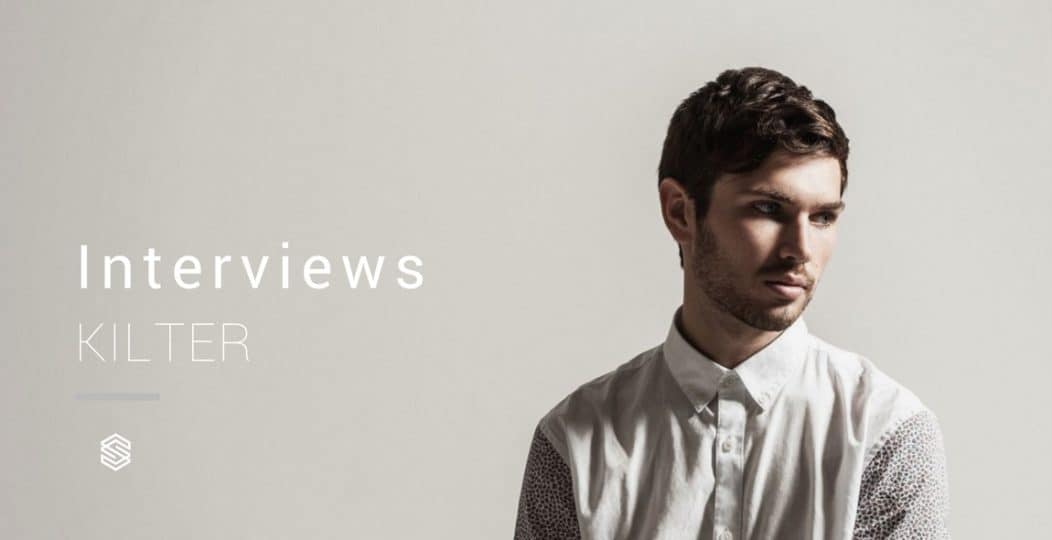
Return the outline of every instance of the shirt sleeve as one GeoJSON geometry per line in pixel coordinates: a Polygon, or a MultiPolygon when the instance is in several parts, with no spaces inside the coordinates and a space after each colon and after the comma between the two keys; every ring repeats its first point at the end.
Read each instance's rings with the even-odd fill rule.
{"type": "Polygon", "coordinates": [[[544,434],[539,425],[534,432],[528,456],[521,489],[514,536],[515,540],[568,539],[581,539],[573,493],[571,471],[560,455],[544,434]]]}
{"type": "Polygon", "coordinates": [[[948,518],[950,509],[946,461],[943,438],[936,416],[930,410],[924,409],[900,424],[885,441],[866,467],[863,473],[854,536],[856,540],[949,539],[948,518]]]}

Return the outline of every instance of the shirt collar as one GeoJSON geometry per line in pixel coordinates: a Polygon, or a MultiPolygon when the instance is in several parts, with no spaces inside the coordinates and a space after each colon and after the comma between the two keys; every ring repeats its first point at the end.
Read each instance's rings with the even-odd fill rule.
{"type": "Polygon", "coordinates": [[[663,355],[669,370],[699,414],[716,395],[720,388],[739,378],[747,394],[762,412],[770,407],[774,399],[790,377],[803,364],[810,342],[808,329],[802,315],[772,341],[734,368],[728,369],[712,360],[692,346],[684,337],[679,328],[682,306],[676,310],[666,339],[662,346],[663,355]]]}

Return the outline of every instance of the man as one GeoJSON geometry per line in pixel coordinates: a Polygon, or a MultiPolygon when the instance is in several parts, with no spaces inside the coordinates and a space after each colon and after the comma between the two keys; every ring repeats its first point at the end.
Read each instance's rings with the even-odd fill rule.
{"type": "Polygon", "coordinates": [[[685,99],[672,116],[659,167],[659,195],[664,222],[679,247],[684,277],[683,304],[675,311],[665,342],[576,389],[542,418],[535,429],[522,484],[515,535],[517,539],[560,538],[613,539],[835,539],[948,538],[949,502],[942,435],[935,415],[910,391],[883,373],[868,359],[832,345],[809,333],[802,317],[834,248],[847,178],[848,141],[831,107],[777,71],[756,67],[727,71],[685,99]]]}

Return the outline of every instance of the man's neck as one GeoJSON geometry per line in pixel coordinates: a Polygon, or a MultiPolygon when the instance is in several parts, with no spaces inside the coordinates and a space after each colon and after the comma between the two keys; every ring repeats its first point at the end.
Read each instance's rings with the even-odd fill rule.
{"type": "Polygon", "coordinates": [[[776,331],[765,331],[750,326],[718,308],[705,296],[699,299],[685,299],[682,307],[679,328],[685,339],[700,352],[717,363],[731,370],[774,340],[782,332],[776,331]]]}

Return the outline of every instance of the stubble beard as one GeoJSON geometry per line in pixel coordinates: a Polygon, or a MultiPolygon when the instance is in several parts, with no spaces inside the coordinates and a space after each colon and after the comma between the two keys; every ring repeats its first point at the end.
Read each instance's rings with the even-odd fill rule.
{"type": "Polygon", "coordinates": [[[692,264],[695,281],[705,295],[713,301],[718,308],[749,326],[766,331],[781,331],[789,327],[800,315],[811,299],[813,288],[807,290],[799,308],[795,307],[800,300],[772,308],[767,305],[761,305],[736,286],[730,263],[718,244],[716,236],[702,223],[694,247],[692,264]]]}

